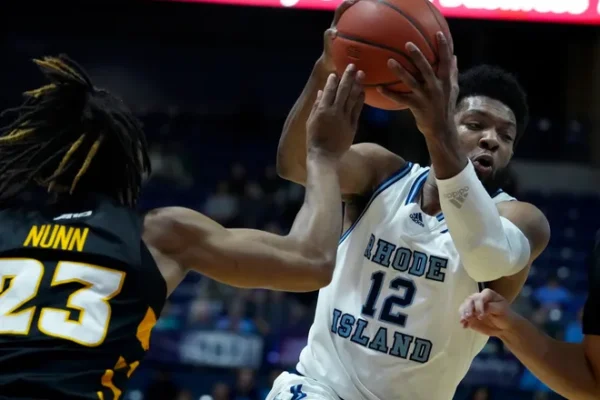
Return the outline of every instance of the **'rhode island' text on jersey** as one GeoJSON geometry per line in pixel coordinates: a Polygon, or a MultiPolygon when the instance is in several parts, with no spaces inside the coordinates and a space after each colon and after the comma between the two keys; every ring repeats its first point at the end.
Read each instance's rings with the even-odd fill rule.
{"type": "MultiPolygon", "coordinates": [[[[473,359],[486,343],[487,337],[461,327],[457,310],[464,299],[479,289],[479,285],[466,274],[446,226],[443,215],[431,216],[424,213],[415,201],[430,170],[408,162],[405,167],[382,184],[375,192],[363,213],[342,237],[339,245],[337,264],[331,284],[320,291],[315,319],[310,331],[307,347],[302,351],[297,369],[302,374],[329,386],[344,400],[450,400],[458,384],[466,373],[473,359]]],[[[509,201],[514,199],[502,192],[493,197],[495,202],[509,201]]]]}

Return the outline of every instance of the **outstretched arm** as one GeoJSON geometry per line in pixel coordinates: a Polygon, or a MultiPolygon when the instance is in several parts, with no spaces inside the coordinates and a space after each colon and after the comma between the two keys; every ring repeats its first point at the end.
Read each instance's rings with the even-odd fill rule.
{"type": "Polygon", "coordinates": [[[600,309],[597,296],[589,299],[585,312],[586,318],[594,319],[594,325],[584,326],[585,337],[583,343],[567,343],[556,340],[543,333],[530,322],[513,312],[505,299],[494,291],[488,289],[469,297],[461,307],[460,312],[462,325],[486,335],[499,337],[511,351],[531,372],[552,389],[566,398],[574,400],[591,400],[600,398],[600,309]]]}
{"type": "Polygon", "coordinates": [[[339,185],[336,170],[336,162],[316,154],[311,154],[307,163],[309,176],[305,200],[289,234],[281,236],[262,231],[249,229],[226,229],[216,222],[197,212],[186,208],[172,207],[155,210],[146,216],[146,238],[154,237],[152,245],[183,268],[197,271],[213,279],[233,286],[249,288],[264,288],[297,292],[312,291],[328,285],[335,265],[337,243],[342,227],[339,185]]]}
{"type": "MultiPolygon", "coordinates": [[[[335,26],[344,11],[359,0],[350,1],[346,0],[337,8],[332,25],[325,33],[324,42],[324,53],[315,64],[305,88],[289,113],[284,125],[279,143],[277,155],[277,170],[280,177],[299,184],[305,185],[307,180],[306,148],[306,124],[318,91],[324,87],[328,79],[335,71],[329,52],[331,42],[336,33],[335,26]]],[[[378,145],[372,143],[354,144],[341,159],[338,170],[342,194],[347,195],[362,194],[368,192],[393,173],[403,167],[406,162],[400,157],[378,145]]],[[[362,79],[363,73],[356,70],[354,66],[349,66],[349,73],[357,75],[358,79],[362,79]]]]}
{"type": "Polygon", "coordinates": [[[600,398],[600,234],[596,239],[596,243],[591,259],[589,275],[589,295],[584,309],[583,324],[584,342],[576,344],[562,342],[553,339],[541,332],[528,321],[511,310],[507,301],[497,293],[488,289],[470,296],[461,306],[459,312],[464,327],[472,329],[486,335],[499,337],[517,358],[542,381],[564,397],[575,400],[590,400],[600,398]]]}
{"type": "Polygon", "coordinates": [[[574,400],[591,400],[600,398],[600,336],[592,335],[585,335],[583,343],[567,343],[553,339],[537,329],[528,321],[520,316],[511,329],[501,335],[501,339],[511,351],[531,372],[552,389],[566,398],[574,400]]]}
{"type": "Polygon", "coordinates": [[[341,81],[330,77],[323,91],[317,97],[307,124],[308,139],[307,172],[307,185],[304,203],[288,236],[280,236],[256,230],[228,230],[203,215],[189,209],[173,207],[156,210],[146,216],[144,240],[157,251],[185,269],[193,269],[221,282],[240,287],[257,287],[289,291],[312,291],[328,285],[335,265],[337,244],[342,228],[341,194],[337,172],[339,161],[352,142],[364,100],[362,87],[353,74],[345,74],[341,81]]]}

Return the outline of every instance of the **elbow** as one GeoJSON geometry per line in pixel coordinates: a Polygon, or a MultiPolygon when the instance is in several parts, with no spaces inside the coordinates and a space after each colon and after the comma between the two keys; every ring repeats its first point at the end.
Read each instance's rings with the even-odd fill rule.
{"type": "Polygon", "coordinates": [[[527,265],[520,267],[507,257],[507,252],[502,249],[488,246],[479,246],[461,254],[464,269],[471,278],[477,282],[490,282],[508,276],[512,276],[518,272],[527,265]]]}
{"type": "Polygon", "coordinates": [[[304,178],[306,174],[305,170],[305,166],[301,162],[294,159],[291,154],[287,154],[284,150],[280,148],[277,153],[276,166],[276,171],[279,177],[286,180],[297,183],[302,184],[304,183],[304,178]]]}
{"type": "Polygon", "coordinates": [[[322,257],[320,258],[311,260],[309,268],[310,272],[310,279],[307,283],[307,291],[314,291],[319,290],[327,286],[331,283],[336,262],[335,263],[335,258],[327,257],[322,257]]]}
{"type": "Polygon", "coordinates": [[[279,177],[283,178],[284,179],[288,179],[290,175],[290,171],[291,169],[289,165],[286,161],[282,151],[278,150],[276,161],[276,171],[279,177]]]}

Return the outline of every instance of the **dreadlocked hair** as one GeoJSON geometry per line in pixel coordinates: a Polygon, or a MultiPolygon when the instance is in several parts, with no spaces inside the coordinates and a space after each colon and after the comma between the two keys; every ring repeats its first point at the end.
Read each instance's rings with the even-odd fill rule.
{"type": "Polygon", "coordinates": [[[53,194],[75,194],[89,192],[101,192],[109,195],[125,205],[133,207],[139,195],[143,174],[150,171],[146,140],[140,123],[120,100],[107,91],[95,88],[85,71],[76,63],[65,55],[33,60],[50,83],[24,93],[26,99],[22,106],[6,110],[0,114],[0,118],[12,115],[13,121],[0,129],[0,202],[4,202],[17,196],[32,184],[40,185],[53,194]]]}

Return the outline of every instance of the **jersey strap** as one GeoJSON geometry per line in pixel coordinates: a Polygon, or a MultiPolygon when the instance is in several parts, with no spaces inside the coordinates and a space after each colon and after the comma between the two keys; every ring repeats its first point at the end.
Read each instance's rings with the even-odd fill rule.
{"type": "Polygon", "coordinates": [[[408,175],[413,167],[413,163],[409,162],[405,162],[407,163],[395,173],[393,174],[379,185],[374,191],[370,199],[359,216],[343,235],[340,239],[339,244],[341,244],[348,236],[359,222],[375,199],[383,192],[392,185],[408,175]]]}

